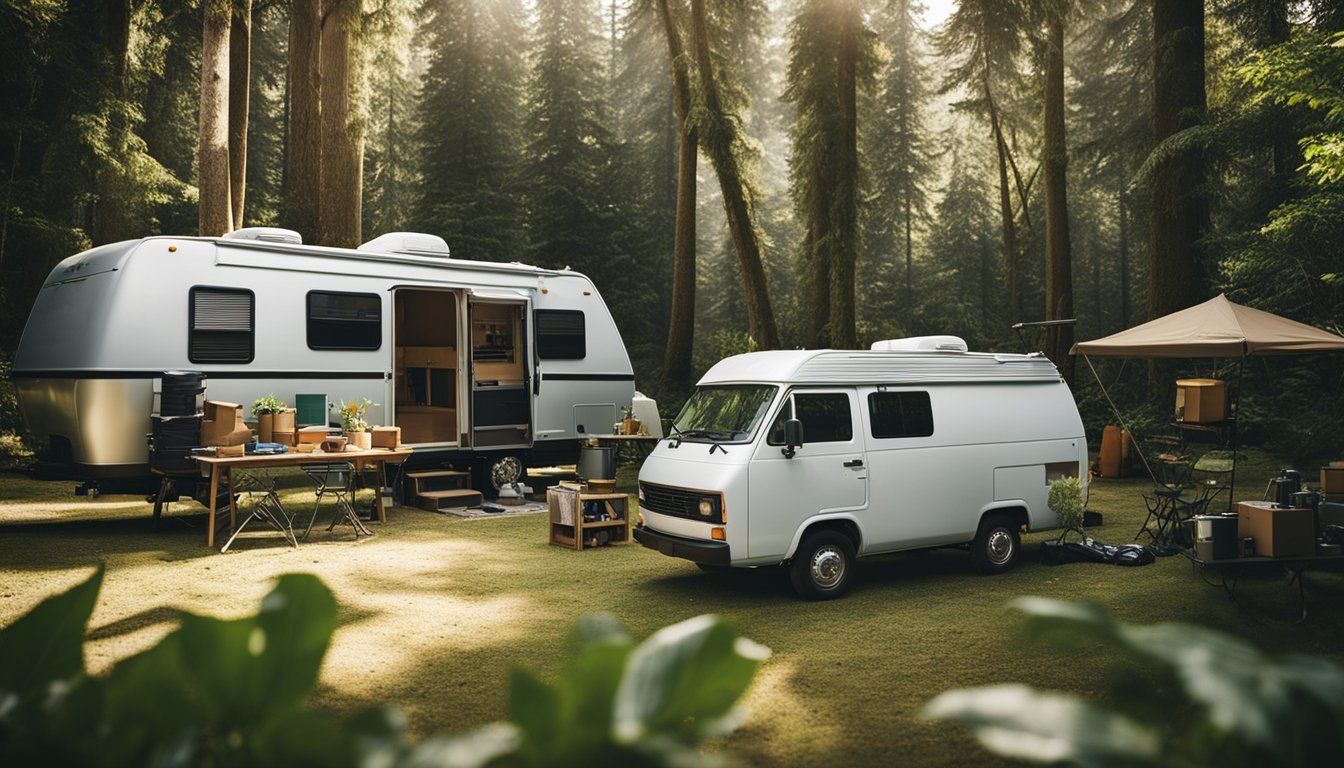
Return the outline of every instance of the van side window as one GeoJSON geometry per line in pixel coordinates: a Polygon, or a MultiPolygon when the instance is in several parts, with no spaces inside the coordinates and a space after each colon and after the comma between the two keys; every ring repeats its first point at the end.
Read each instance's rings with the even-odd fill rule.
{"type": "Polygon", "coordinates": [[[382,335],[381,316],[381,298],[375,294],[324,292],[312,291],[307,294],[307,341],[309,348],[316,350],[378,350],[381,346],[382,335]]]}
{"type": "Polygon", "coordinates": [[[871,419],[871,430],[873,438],[896,438],[925,437],[933,435],[933,418],[929,394],[925,391],[894,391],[890,392],[876,392],[869,395],[868,400],[871,419]]]}
{"type": "Polygon", "coordinates": [[[255,347],[254,328],[254,294],[249,290],[218,288],[194,287],[189,291],[189,337],[188,360],[193,363],[248,363],[253,360],[255,347]]]}
{"type": "MultiPolygon", "coordinates": [[[[849,397],[844,393],[797,393],[792,396],[794,417],[802,422],[806,444],[829,442],[849,442],[854,438],[849,397]]],[[[774,445],[784,445],[784,424],[791,416],[787,404],[781,411],[770,431],[768,443],[774,445]]]]}
{"type": "Polygon", "coordinates": [[[535,310],[534,315],[535,332],[538,357],[542,359],[582,359],[586,357],[585,317],[584,312],[577,310],[535,310]]]}

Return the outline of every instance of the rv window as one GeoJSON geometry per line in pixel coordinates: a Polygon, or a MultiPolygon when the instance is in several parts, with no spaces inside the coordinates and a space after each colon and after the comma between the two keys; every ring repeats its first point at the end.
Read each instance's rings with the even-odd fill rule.
{"type": "Polygon", "coordinates": [[[877,438],[895,438],[926,437],[933,434],[933,418],[929,394],[925,391],[895,391],[891,392],[876,392],[869,395],[868,400],[870,412],[872,437],[877,438]]]}
{"type": "MultiPolygon", "coordinates": [[[[854,438],[849,396],[842,392],[832,393],[798,393],[793,396],[793,416],[802,422],[805,444],[831,442],[849,442],[854,438]]],[[[785,422],[791,417],[787,402],[772,427],[768,443],[772,445],[785,445],[785,422]]]]}
{"type": "Polygon", "coordinates": [[[381,298],[374,294],[340,293],[311,291],[307,295],[307,341],[309,348],[317,350],[377,350],[382,346],[381,298]]]}
{"type": "Polygon", "coordinates": [[[583,311],[573,310],[535,310],[534,315],[535,331],[538,357],[542,359],[582,359],[586,357],[585,318],[583,311]]]}
{"type": "Polygon", "coordinates": [[[251,291],[235,289],[193,287],[189,294],[189,340],[188,359],[193,363],[250,363],[254,356],[254,297],[251,291]]]}

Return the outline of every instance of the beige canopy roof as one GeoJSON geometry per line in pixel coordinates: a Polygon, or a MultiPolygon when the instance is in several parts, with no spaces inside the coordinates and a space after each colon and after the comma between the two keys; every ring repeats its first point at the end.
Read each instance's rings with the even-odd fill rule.
{"type": "Polygon", "coordinates": [[[1251,355],[1281,355],[1328,351],[1344,351],[1344,337],[1267,312],[1235,304],[1222,294],[1208,301],[1100,339],[1075,344],[1071,351],[1074,355],[1137,357],[1239,357],[1251,355]]]}

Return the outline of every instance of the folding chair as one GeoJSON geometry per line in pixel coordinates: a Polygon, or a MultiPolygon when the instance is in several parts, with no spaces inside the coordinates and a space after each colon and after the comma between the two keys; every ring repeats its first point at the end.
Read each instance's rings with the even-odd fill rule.
{"type": "Polygon", "coordinates": [[[355,471],[353,465],[348,462],[335,462],[324,464],[302,465],[301,468],[316,485],[316,497],[315,504],[306,529],[302,538],[307,539],[313,527],[324,496],[330,496],[335,500],[337,507],[327,531],[332,531],[338,523],[346,522],[351,525],[357,538],[362,535],[370,535],[371,531],[361,521],[353,506],[355,471]]]}
{"type": "Polygon", "coordinates": [[[225,553],[250,522],[255,520],[266,524],[280,532],[293,547],[297,548],[297,539],[292,527],[292,519],[283,507],[275,490],[274,481],[267,472],[239,472],[233,479],[235,493],[245,495],[250,502],[247,506],[247,514],[220,551],[225,553]]]}

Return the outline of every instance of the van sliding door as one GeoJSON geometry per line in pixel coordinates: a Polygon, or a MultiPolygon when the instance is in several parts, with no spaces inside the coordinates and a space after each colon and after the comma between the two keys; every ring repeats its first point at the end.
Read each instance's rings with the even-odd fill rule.
{"type": "Polygon", "coordinates": [[[470,423],[473,449],[528,448],[532,429],[531,358],[528,348],[527,319],[530,315],[527,301],[473,296],[469,309],[469,335],[471,404],[470,423]]]}
{"type": "Polygon", "coordinates": [[[466,355],[461,342],[464,310],[461,292],[456,290],[398,288],[394,290],[392,405],[395,425],[401,428],[401,441],[410,444],[459,444],[462,420],[460,371],[464,368],[466,355]]]}

